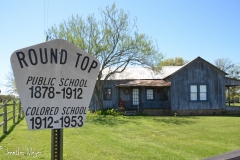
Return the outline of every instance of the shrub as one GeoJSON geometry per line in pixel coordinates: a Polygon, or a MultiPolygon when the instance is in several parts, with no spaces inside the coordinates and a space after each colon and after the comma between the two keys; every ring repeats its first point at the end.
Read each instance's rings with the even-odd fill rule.
{"type": "Polygon", "coordinates": [[[102,111],[101,110],[97,110],[95,113],[99,115],[113,115],[114,116],[121,115],[125,114],[123,112],[119,112],[115,109],[114,108],[112,109],[106,109],[102,111]]]}

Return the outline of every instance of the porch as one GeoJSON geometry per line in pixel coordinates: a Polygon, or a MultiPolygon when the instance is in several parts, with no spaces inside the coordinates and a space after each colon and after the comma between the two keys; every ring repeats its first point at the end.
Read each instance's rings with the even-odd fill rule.
{"type": "Polygon", "coordinates": [[[240,85],[240,80],[232,78],[226,77],[225,80],[225,84],[227,92],[226,93],[226,107],[236,106],[240,106],[240,104],[239,97],[234,95],[238,92],[239,92],[239,88],[235,88],[235,87],[239,87],[240,85]],[[232,88],[232,91],[233,93],[230,92],[230,88],[232,88]]]}
{"type": "Polygon", "coordinates": [[[166,109],[170,110],[171,109],[170,104],[170,102],[168,101],[147,101],[139,103],[139,105],[135,106],[137,105],[131,105],[131,101],[127,100],[128,101],[125,101],[120,98],[119,99],[119,107],[120,109],[129,110],[141,110],[139,111],[146,109],[166,109]]]}
{"type": "Polygon", "coordinates": [[[170,104],[169,96],[170,88],[171,83],[164,80],[133,80],[126,83],[117,85],[116,86],[118,89],[118,95],[119,99],[118,104],[118,108],[121,108],[127,110],[136,110],[140,111],[146,109],[166,109],[170,110],[171,107],[170,104]]]}

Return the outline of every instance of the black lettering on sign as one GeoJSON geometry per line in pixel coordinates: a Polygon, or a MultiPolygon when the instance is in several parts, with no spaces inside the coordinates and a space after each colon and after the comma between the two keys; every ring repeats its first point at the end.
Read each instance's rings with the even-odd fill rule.
{"type": "Polygon", "coordinates": [[[66,128],[71,126],[72,127],[81,127],[83,124],[83,117],[81,116],[70,116],[72,117],[68,116],[62,116],[60,119],[60,123],[62,128],[65,127],[66,127],[66,128]]]}
{"type": "Polygon", "coordinates": [[[81,58],[82,54],[78,53],[77,54],[77,60],[75,66],[77,69],[79,62],[80,64],[80,66],[81,70],[85,71],[88,67],[88,72],[89,74],[91,70],[96,68],[98,65],[97,61],[93,60],[91,63],[90,60],[88,56],[85,56],[82,60],[81,58]],[[89,63],[90,61],[91,65],[89,67],[89,63]]]}
{"type": "Polygon", "coordinates": [[[54,87],[40,86],[33,86],[29,88],[30,92],[30,98],[38,98],[36,99],[42,98],[46,98],[53,99],[55,96],[55,89],[54,87]]]}
{"type": "Polygon", "coordinates": [[[55,49],[55,53],[53,48],[52,47],[51,50],[51,63],[53,63],[53,58],[56,64],[57,64],[57,49],[55,49]]]}
{"type": "Polygon", "coordinates": [[[60,64],[65,64],[67,60],[67,51],[63,49],[62,49],[60,53],[61,54],[60,59],[60,64]]]}
{"type": "Polygon", "coordinates": [[[56,80],[56,78],[52,78],[42,77],[28,76],[28,78],[26,84],[29,85],[27,84],[37,85],[35,84],[40,85],[49,85],[53,86],[54,84],[54,80],[56,80]]]}
{"type": "Polygon", "coordinates": [[[45,47],[44,50],[45,56],[44,54],[45,61],[43,58],[42,48],[39,49],[40,53],[40,59],[42,64],[46,64],[48,61],[47,53],[47,49],[45,47]]]}
{"type": "Polygon", "coordinates": [[[27,58],[25,53],[21,51],[17,52],[16,53],[19,64],[21,68],[28,67],[29,64],[33,65],[42,64],[53,63],[58,64],[66,64],[67,60],[67,51],[63,49],[62,48],[58,55],[58,49],[50,48],[51,49],[44,48],[40,48],[36,50],[35,50],[32,48],[28,50],[27,53],[28,58],[27,58]]]}
{"type": "Polygon", "coordinates": [[[64,115],[73,115],[86,114],[86,109],[88,108],[84,107],[63,107],[62,112],[61,114],[64,115]]]}
{"type": "Polygon", "coordinates": [[[86,56],[86,57],[84,57],[81,65],[81,68],[82,70],[86,70],[87,67],[89,62],[89,57],[86,56]],[[84,64],[85,63],[85,64],[84,64]],[[84,66],[85,65],[85,66],[84,66]]]}
{"type": "Polygon", "coordinates": [[[91,70],[92,69],[93,69],[97,67],[98,65],[98,64],[94,59],[88,71],[88,74],[91,70]]]}
{"type": "Polygon", "coordinates": [[[57,115],[59,111],[59,107],[28,107],[25,113],[25,115],[29,116],[28,115],[34,116],[39,115],[57,115]]]}
{"type": "Polygon", "coordinates": [[[28,65],[25,60],[25,54],[22,52],[17,52],[16,54],[20,65],[21,67],[22,68],[23,68],[23,64],[21,63],[24,63],[27,68],[28,66],[28,65]]]}
{"type": "Polygon", "coordinates": [[[81,96],[83,92],[83,89],[81,88],[76,88],[72,89],[71,87],[67,87],[66,89],[65,87],[60,91],[62,91],[63,99],[72,99],[70,98],[77,99],[82,99],[82,96],[81,96]]]}
{"type": "Polygon", "coordinates": [[[62,83],[59,83],[59,86],[67,86],[82,87],[87,87],[87,80],[83,79],[73,79],[65,78],[67,79],[61,78],[60,81],[62,83]]]}
{"type": "Polygon", "coordinates": [[[30,49],[28,52],[30,62],[32,65],[36,65],[38,62],[37,56],[35,50],[34,49],[30,49]]]}
{"type": "Polygon", "coordinates": [[[30,120],[32,129],[48,128],[53,128],[52,124],[53,124],[54,121],[52,116],[41,118],[43,117],[38,117],[38,116],[36,117],[32,117],[30,120]]]}
{"type": "Polygon", "coordinates": [[[79,60],[82,55],[82,54],[77,53],[78,56],[77,59],[75,66],[77,68],[79,60]]]}

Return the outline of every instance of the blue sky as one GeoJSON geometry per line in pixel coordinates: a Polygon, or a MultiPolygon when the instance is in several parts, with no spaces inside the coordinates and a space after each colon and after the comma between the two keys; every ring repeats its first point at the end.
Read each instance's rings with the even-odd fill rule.
{"type": "Polygon", "coordinates": [[[50,27],[55,24],[57,25],[64,20],[66,20],[72,15],[79,15],[85,17],[90,14],[94,13],[97,18],[99,17],[99,8],[104,8],[108,5],[116,4],[117,8],[121,8],[130,14],[131,19],[137,17],[137,24],[139,32],[147,35],[157,42],[159,49],[167,58],[178,57],[182,57],[187,60],[191,60],[199,56],[213,64],[217,58],[228,58],[235,63],[240,63],[240,0],[147,0],[136,1],[130,0],[105,0],[99,1],[87,0],[70,0],[66,1],[60,0],[43,0],[35,1],[25,0],[17,1],[9,0],[7,1],[0,1],[0,63],[1,67],[0,78],[0,88],[4,94],[5,92],[4,84],[7,82],[5,76],[10,70],[10,56],[16,50],[40,43],[44,42],[46,38],[44,32],[50,27]]]}

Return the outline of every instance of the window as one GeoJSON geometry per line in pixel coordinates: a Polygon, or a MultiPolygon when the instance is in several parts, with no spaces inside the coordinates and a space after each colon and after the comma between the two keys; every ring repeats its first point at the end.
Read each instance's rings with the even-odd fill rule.
{"type": "Polygon", "coordinates": [[[197,99],[197,85],[191,85],[190,88],[190,95],[191,99],[190,97],[191,101],[196,101],[197,99]]]}
{"type": "Polygon", "coordinates": [[[112,89],[110,88],[104,88],[104,100],[111,100],[112,98],[112,89]]]}
{"type": "Polygon", "coordinates": [[[207,85],[206,85],[200,84],[202,85],[190,85],[190,100],[193,101],[206,101],[207,99],[207,85]]]}
{"type": "Polygon", "coordinates": [[[207,86],[205,85],[200,85],[199,89],[200,87],[200,101],[204,101],[205,100],[206,102],[207,98],[207,86]]]}
{"type": "Polygon", "coordinates": [[[146,89],[146,92],[147,100],[153,100],[153,89],[146,89]]]}

